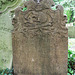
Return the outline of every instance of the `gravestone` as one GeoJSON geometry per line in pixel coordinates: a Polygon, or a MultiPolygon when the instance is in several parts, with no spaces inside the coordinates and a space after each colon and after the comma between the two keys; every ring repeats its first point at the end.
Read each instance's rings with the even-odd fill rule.
{"type": "Polygon", "coordinates": [[[39,4],[36,0],[31,0],[26,2],[25,2],[23,7],[18,7],[15,11],[15,16],[12,21],[14,28],[12,35],[13,53],[13,61],[14,71],[15,75],[67,75],[67,64],[68,46],[68,31],[66,27],[65,26],[67,18],[66,15],[63,15],[63,11],[64,11],[63,7],[60,5],[59,4],[56,8],[56,10],[52,10],[51,7],[52,5],[53,7],[54,3],[52,0],[40,0],[39,4]],[[23,11],[24,6],[25,7],[27,7],[27,10],[25,11],[23,11]]]}
{"type": "Polygon", "coordinates": [[[11,30],[13,29],[11,17],[9,16],[11,16],[9,12],[5,14],[4,13],[0,15],[0,70],[8,68],[11,69],[12,67],[12,39],[11,30]]]}
{"type": "Polygon", "coordinates": [[[5,13],[7,13],[9,11],[13,11],[13,10],[24,2],[24,0],[0,0],[0,14],[5,13]]]}
{"type": "Polygon", "coordinates": [[[12,67],[12,37],[11,32],[13,29],[12,22],[13,10],[17,7],[22,4],[24,0],[0,0],[0,70],[8,68],[9,69],[13,68],[12,67]],[[12,11],[11,13],[9,12],[12,11]]]}

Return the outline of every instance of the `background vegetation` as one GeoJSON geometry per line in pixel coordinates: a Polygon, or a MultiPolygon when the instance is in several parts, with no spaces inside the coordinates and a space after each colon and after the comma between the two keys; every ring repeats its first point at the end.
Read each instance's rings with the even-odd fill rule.
{"type": "Polygon", "coordinates": [[[55,4],[56,5],[60,4],[61,5],[64,7],[64,14],[66,14],[68,19],[68,23],[74,22],[72,23],[75,25],[74,21],[75,23],[75,0],[54,0],[55,4]]]}
{"type": "MultiPolygon", "coordinates": [[[[75,26],[75,0],[54,0],[55,3],[55,6],[52,8],[55,9],[56,5],[60,4],[61,5],[64,7],[64,14],[66,14],[68,19],[68,23],[73,23],[74,26],[75,26]]],[[[68,75],[74,75],[74,71],[75,71],[75,52],[70,50],[69,48],[70,48],[70,44],[68,45],[68,75]]],[[[10,70],[8,69],[0,71],[0,75],[13,75],[13,69],[10,70]]],[[[26,8],[23,9],[23,11],[26,10],[26,8]]],[[[0,3],[0,7],[1,7],[1,3],[0,3]]],[[[6,1],[6,0],[5,0],[6,1]]],[[[1,2],[1,1],[0,1],[1,2]]]]}

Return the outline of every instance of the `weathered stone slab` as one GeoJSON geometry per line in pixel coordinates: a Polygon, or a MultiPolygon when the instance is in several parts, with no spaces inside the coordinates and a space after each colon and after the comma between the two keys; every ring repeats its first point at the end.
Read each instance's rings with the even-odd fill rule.
{"type": "Polygon", "coordinates": [[[11,15],[9,12],[15,10],[13,9],[17,9],[15,8],[22,4],[24,0],[0,0],[0,70],[8,68],[10,69],[12,66],[12,39],[11,30],[13,29],[12,22],[11,18],[12,20],[11,15]]]}
{"type": "Polygon", "coordinates": [[[57,10],[52,10],[50,6],[54,5],[53,1],[51,0],[49,4],[49,0],[40,0],[40,3],[35,2],[37,1],[32,0],[25,3],[24,6],[25,7],[27,7],[27,9],[26,11],[22,11],[22,9],[23,7],[20,7],[15,10],[15,17],[12,22],[14,26],[14,29],[12,34],[13,38],[12,37],[13,47],[13,63],[15,75],[67,75],[67,62],[68,46],[68,32],[66,27],[65,26],[66,21],[66,17],[67,16],[63,15],[63,7],[60,5],[56,6],[57,10]]]}
{"type": "Polygon", "coordinates": [[[10,13],[5,13],[7,14],[1,14],[0,17],[0,70],[8,68],[10,69],[12,66],[12,39],[11,30],[13,29],[12,25],[12,21],[10,15],[10,13]]]}
{"type": "Polygon", "coordinates": [[[68,36],[71,38],[75,38],[75,26],[69,26],[68,29],[68,36]]]}
{"type": "Polygon", "coordinates": [[[26,0],[0,0],[0,14],[5,13],[7,13],[9,11],[13,11],[15,9],[17,9],[15,8],[19,6],[26,0]]]}

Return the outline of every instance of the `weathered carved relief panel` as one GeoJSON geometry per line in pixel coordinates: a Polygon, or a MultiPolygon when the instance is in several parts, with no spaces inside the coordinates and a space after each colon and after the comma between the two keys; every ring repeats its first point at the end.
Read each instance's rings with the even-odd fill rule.
{"type": "Polygon", "coordinates": [[[32,0],[25,3],[24,2],[24,7],[27,7],[27,9],[26,11],[22,11],[23,7],[20,7],[15,10],[15,17],[12,22],[14,26],[14,29],[12,34],[13,38],[12,37],[13,45],[13,62],[15,75],[67,75],[67,44],[68,32],[65,26],[66,21],[67,19],[65,15],[63,15],[63,7],[60,5],[56,6],[57,10],[52,10],[50,6],[54,5],[54,2],[51,0],[41,0],[40,3],[35,2],[37,1],[32,0]]]}

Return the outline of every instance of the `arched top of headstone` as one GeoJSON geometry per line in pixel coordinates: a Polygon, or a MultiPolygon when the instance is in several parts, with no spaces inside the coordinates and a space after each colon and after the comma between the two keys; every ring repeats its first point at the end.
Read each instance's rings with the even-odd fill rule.
{"type": "Polygon", "coordinates": [[[30,1],[26,1],[23,5],[22,7],[18,7],[16,10],[18,13],[20,9],[20,11],[24,10],[22,9],[26,7],[28,12],[29,9],[29,11],[34,10],[35,11],[39,11],[47,9],[50,9],[50,11],[53,11],[51,12],[60,10],[62,15],[63,15],[63,11],[64,11],[62,6],[60,5],[59,5],[55,8],[58,10],[52,10],[51,7],[52,6],[56,5],[55,4],[53,0],[28,0],[30,1]]]}
{"type": "Polygon", "coordinates": [[[55,29],[59,31],[62,30],[60,31],[64,30],[63,34],[64,33],[65,35],[66,32],[65,31],[67,30],[65,26],[66,21],[67,23],[67,19],[66,15],[63,15],[64,10],[62,6],[60,5],[56,6],[56,10],[52,10],[51,7],[54,3],[53,0],[40,0],[38,4],[37,1],[38,0],[29,0],[31,1],[26,1],[23,6],[23,7],[18,7],[15,11],[15,17],[13,18],[13,22],[14,28],[20,27],[19,26],[22,22],[22,25],[26,26],[26,30],[28,28],[29,31],[29,27],[34,28],[35,28],[35,27],[39,29],[41,27],[46,25],[48,27],[49,24],[51,30],[52,26],[54,29],[55,31],[55,29]],[[25,8],[26,6],[27,10],[23,11],[23,8],[25,8]],[[19,21],[20,24],[18,24],[19,21]]]}

